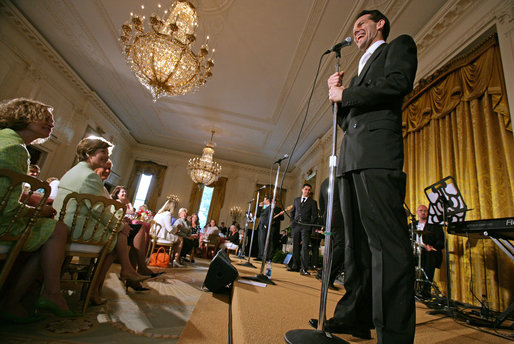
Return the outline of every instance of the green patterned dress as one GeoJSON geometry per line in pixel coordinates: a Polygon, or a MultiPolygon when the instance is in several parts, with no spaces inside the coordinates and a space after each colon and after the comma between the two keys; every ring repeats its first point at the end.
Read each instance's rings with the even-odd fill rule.
{"type": "MultiPolygon", "coordinates": [[[[6,168],[22,174],[26,174],[28,169],[29,159],[29,154],[23,140],[14,130],[6,128],[0,130],[0,168],[6,168]]],[[[49,218],[39,218],[33,226],[26,242],[23,247],[23,251],[27,251],[31,252],[38,249],[49,239],[53,232],[57,221],[49,218]]],[[[13,191],[9,200],[3,216],[0,215],[0,234],[6,230],[9,222],[9,218],[15,211],[19,204],[19,198],[22,192],[22,186],[20,185],[18,190],[13,191]]],[[[10,183],[7,178],[0,178],[0,195],[5,195],[10,183]]],[[[20,218],[16,224],[14,231],[21,231],[25,226],[29,219],[30,218],[20,218]]]]}

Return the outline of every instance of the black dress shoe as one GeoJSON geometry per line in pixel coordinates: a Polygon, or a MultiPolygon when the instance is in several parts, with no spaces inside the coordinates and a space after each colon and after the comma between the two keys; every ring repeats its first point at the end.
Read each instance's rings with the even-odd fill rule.
{"type": "Polygon", "coordinates": [[[288,266],[287,271],[297,272],[301,271],[297,268],[293,268],[289,267],[288,266]]]}
{"type": "MultiPolygon", "coordinates": [[[[370,329],[358,328],[348,325],[347,325],[340,321],[334,318],[326,320],[324,325],[323,330],[330,333],[345,334],[350,334],[355,337],[363,339],[371,339],[371,333],[370,329]]],[[[315,324],[317,328],[317,322],[316,318],[311,320],[316,320],[315,324]]]]}
{"type": "Polygon", "coordinates": [[[302,269],[300,272],[300,275],[304,276],[309,275],[311,274],[307,271],[302,269]]]}

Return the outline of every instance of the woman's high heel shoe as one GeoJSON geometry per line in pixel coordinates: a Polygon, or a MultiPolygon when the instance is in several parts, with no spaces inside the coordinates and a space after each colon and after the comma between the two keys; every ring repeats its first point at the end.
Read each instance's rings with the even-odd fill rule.
{"type": "Polygon", "coordinates": [[[120,275],[119,279],[123,282],[127,282],[129,281],[132,283],[138,283],[148,279],[152,277],[150,276],[139,275],[141,276],[139,277],[134,277],[136,278],[123,276],[120,275]]]}
{"type": "Polygon", "coordinates": [[[126,292],[128,293],[128,291],[129,287],[133,289],[134,291],[139,292],[149,291],[151,289],[143,287],[139,282],[135,282],[127,280],[125,283],[126,292]]]}
{"type": "Polygon", "coordinates": [[[176,268],[183,267],[185,266],[182,264],[181,264],[175,260],[173,260],[173,267],[178,267],[176,268]]]}
{"type": "Polygon", "coordinates": [[[83,314],[72,312],[74,311],[69,310],[65,310],[59,307],[54,303],[46,298],[42,296],[39,296],[37,300],[35,302],[35,306],[36,308],[45,310],[49,311],[55,315],[61,317],[81,317],[82,315],[83,314]]]}

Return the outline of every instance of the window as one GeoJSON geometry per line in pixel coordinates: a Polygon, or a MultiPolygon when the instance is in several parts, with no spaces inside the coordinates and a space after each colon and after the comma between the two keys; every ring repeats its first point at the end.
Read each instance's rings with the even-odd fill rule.
{"type": "Polygon", "coordinates": [[[211,204],[214,188],[205,186],[202,193],[201,200],[198,213],[199,221],[201,227],[205,226],[208,220],[208,216],[211,204]]]}
{"type": "Polygon", "coordinates": [[[139,182],[137,188],[135,199],[133,206],[136,210],[140,207],[140,206],[145,204],[148,192],[152,179],[153,175],[148,175],[142,174],[141,178],[140,176],[139,182]]]}

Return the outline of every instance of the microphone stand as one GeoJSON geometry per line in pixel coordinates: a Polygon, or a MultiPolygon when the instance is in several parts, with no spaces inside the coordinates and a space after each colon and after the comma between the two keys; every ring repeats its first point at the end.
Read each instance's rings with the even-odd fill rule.
{"type": "Polygon", "coordinates": [[[248,202],[248,209],[246,213],[246,219],[245,223],[244,232],[242,243],[242,249],[241,254],[239,258],[244,260],[245,259],[246,259],[245,253],[247,233],[248,229],[248,223],[252,221],[251,216],[251,205],[253,201],[254,200],[252,200],[248,202]]]}
{"type": "Polygon", "coordinates": [[[273,197],[272,201],[270,205],[270,211],[268,221],[268,225],[265,246],[261,264],[260,273],[253,277],[243,277],[241,278],[252,280],[271,285],[275,285],[275,283],[263,273],[267,259],[267,253],[268,253],[271,230],[271,226],[273,219],[274,212],[275,206],[276,192],[279,179],[279,175],[281,164],[282,159],[280,159],[275,162],[278,165],[273,193],[273,197]]]}
{"type": "MultiPolygon", "coordinates": [[[[299,344],[320,343],[318,344],[340,343],[347,344],[348,342],[323,330],[323,326],[326,319],[326,305],[330,272],[332,263],[331,240],[332,218],[333,214],[335,178],[337,163],[336,149],[337,141],[337,103],[333,103],[332,147],[331,155],[329,159],[329,166],[330,172],[329,177],[328,200],[326,221],[325,230],[325,245],[324,250],[322,280],[320,300],[319,316],[316,330],[306,329],[301,329],[291,330],[286,333],[284,338],[287,344],[299,344]]],[[[340,49],[335,51],[336,55],[336,72],[340,72],[340,49]]]]}
{"type": "Polygon", "coordinates": [[[248,256],[248,261],[245,263],[241,263],[237,265],[239,265],[253,268],[257,268],[250,262],[252,249],[253,244],[253,240],[256,228],[255,229],[256,221],[256,216],[258,208],[260,191],[262,189],[258,189],[257,192],[257,197],[255,198],[256,202],[255,207],[255,216],[253,220],[252,233],[250,241],[250,244],[248,256]]]}

